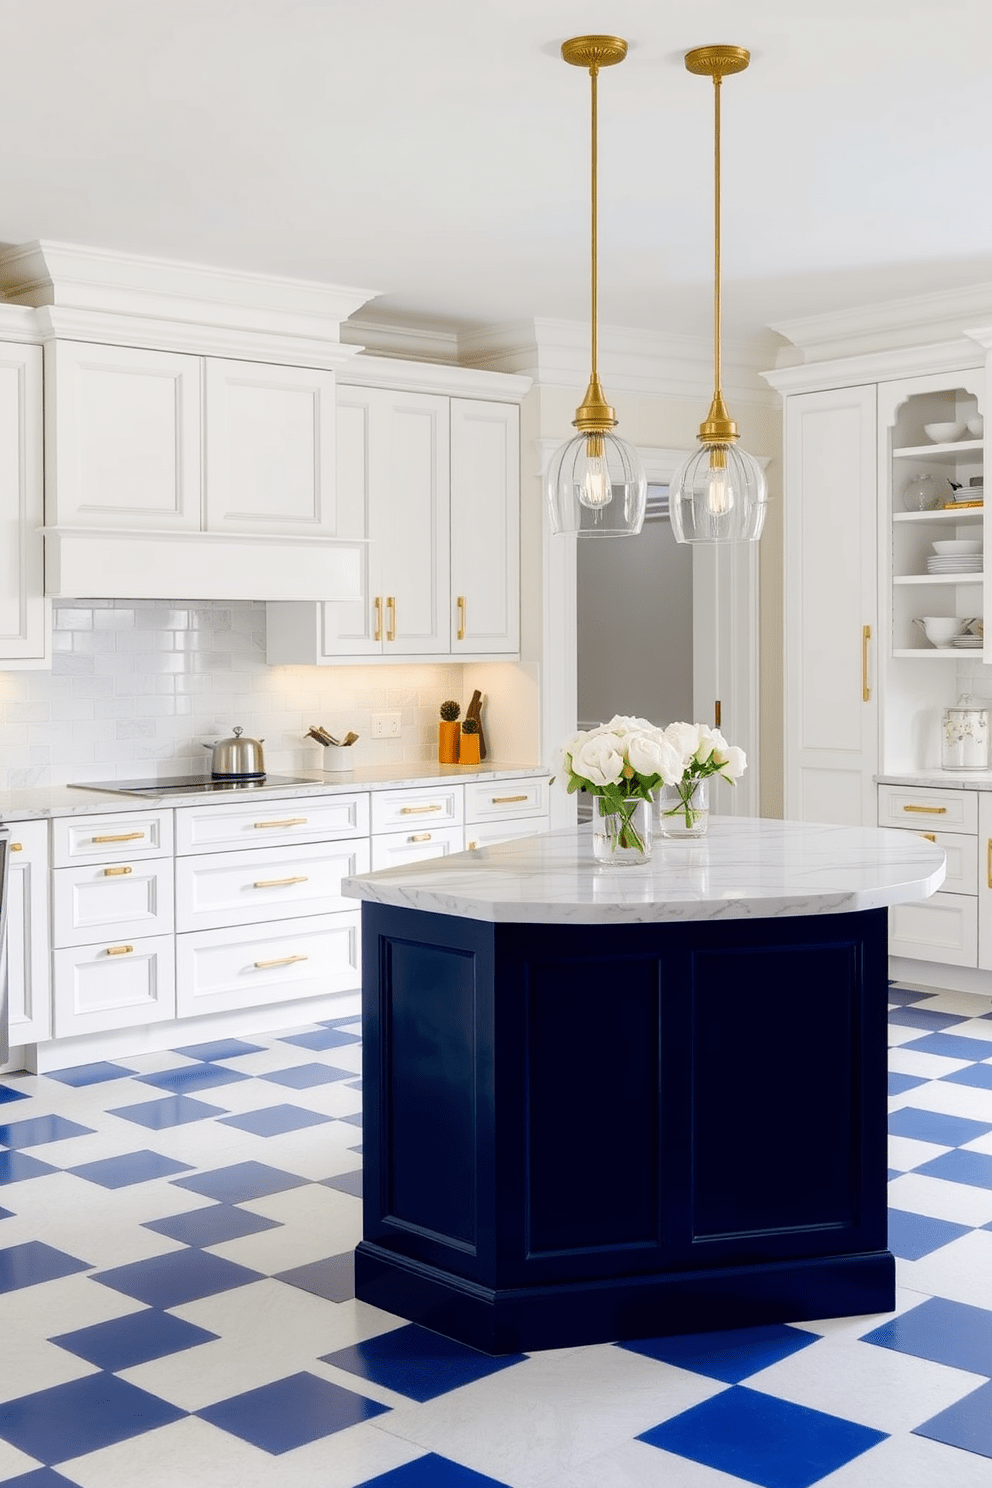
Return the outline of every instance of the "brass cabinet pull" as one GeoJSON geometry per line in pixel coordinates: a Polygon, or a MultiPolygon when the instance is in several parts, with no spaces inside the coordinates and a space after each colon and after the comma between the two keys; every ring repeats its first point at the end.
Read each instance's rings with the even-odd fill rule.
{"type": "Polygon", "coordinates": [[[91,840],[95,843],[107,843],[122,842],[142,839],[146,834],[142,831],[134,831],[128,833],[94,836],[91,840]]]}
{"type": "Polygon", "coordinates": [[[254,969],[264,969],[306,961],[309,957],[304,954],[294,954],[289,956],[275,959],[254,962],[254,969]]]}
{"type": "Polygon", "coordinates": [[[992,890],[992,839],[989,839],[988,845],[987,866],[987,879],[988,887],[992,890]]]}
{"type": "Polygon", "coordinates": [[[436,804],[416,806],[407,806],[400,808],[400,814],[415,814],[430,813],[443,810],[443,806],[436,804]]]}
{"type": "Polygon", "coordinates": [[[866,703],[870,701],[871,695],[868,679],[868,652],[871,635],[871,629],[870,625],[864,625],[862,633],[862,700],[866,703]]]}
{"type": "Polygon", "coordinates": [[[938,806],[911,804],[905,804],[902,808],[904,812],[928,814],[947,814],[947,806],[938,806]]]}
{"type": "Polygon", "coordinates": [[[714,729],[721,729],[722,713],[722,704],[720,699],[714,700],[714,729]]]}
{"type": "Polygon", "coordinates": [[[279,886],[294,885],[308,881],[308,876],[291,876],[284,878],[254,882],[253,887],[257,889],[261,889],[279,886]]]}
{"type": "Polygon", "coordinates": [[[502,797],[495,797],[490,799],[492,804],[505,804],[525,801],[529,798],[526,793],[524,794],[502,797]]]}
{"type": "Polygon", "coordinates": [[[133,945],[128,944],[126,945],[107,947],[105,954],[108,956],[119,956],[133,953],[134,949],[133,945]]]}
{"type": "Polygon", "coordinates": [[[375,619],[375,623],[373,639],[377,642],[381,642],[382,638],[382,599],[379,595],[374,598],[375,619]]]}
{"type": "Polygon", "coordinates": [[[419,842],[431,840],[432,834],[428,832],[428,833],[415,834],[411,835],[408,839],[409,842],[419,842]]]}
{"type": "Polygon", "coordinates": [[[388,596],[386,599],[387,618],[385,639],[388,641],[395,641],[396,637],[396,601],[394,596],[388,596]]]}
{"type": "Polygon", "coordinates": [[[133,870],[131,866],[121,866],[117,867],[108,867],[103,870],[104,876],[119,876],[130,875],[133,870]]]}
{"type": "Polygon", "coordinates": [[[469,850],[474,850],[478,848],[478,842],[473,840],[467,844],[469,850]]]}
{"type": "Polygon", "coordinates": [[[290,819],[266,821],[258,821],[253,824],[256,829],[275,829],[288,827],[301,824],[307,824],[308,818],[296,817],[290,819]]]}
{"type": "Polygon", "coordinates": [[[18,852],[23,850],[23,844],[19,842],[14,842],[10,844],[10,852],[18,852]]]}
{"type": "Polygon", "coordinates": [[[931,833],[924,832],[919,834],[921,837],[934,843],[936,842],[936,838],[935,834],[931,833]]]}
{"type": "Polygon", "coordinates": [[[457,597],[457,604],[459,616],[457,635],[457,640],[465,640],[466,601],[464,596],[457,597]]]}

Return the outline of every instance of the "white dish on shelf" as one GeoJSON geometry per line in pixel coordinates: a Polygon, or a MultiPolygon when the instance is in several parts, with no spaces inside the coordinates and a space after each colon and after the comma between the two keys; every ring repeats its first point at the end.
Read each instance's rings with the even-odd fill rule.
{"type": "Polygon", "coordinates": [[[966,425],[968,433],[974,438],[982,438],[984,430],[984,418],[981,414],[976,414],[966,419],[966,425]]]}
{"type": "Polygon", "coordinates": [[[970,560],[966,558],[928,559],[927,574],[933,576],[968,575],[981,575],[983,571],[983,560],[981,556],[970,560]]]}
{"type": "Polygon", "coordinates": [[[952,442],[960,438],[965,431],[967,424],[963,421],[954,421],[952,422],[937,422],[924,425],[924,432],[932,442],[941,443],[952,442]]]}
{"type": "Polygon", "coordinates": [[[983,647],[984,643],[983,637],[974,635],[961,635],[953,638],[951,644],[955,647],[966,649],[974,649],[983,647]]]}
{"type": "Polygon", "coordinates": [[[969,556],[982,553],[983,544],[981,539],[956,540],[936,540],[932,545],[936,553],[941,556],[958,555],[965,555],[969,556]]]}

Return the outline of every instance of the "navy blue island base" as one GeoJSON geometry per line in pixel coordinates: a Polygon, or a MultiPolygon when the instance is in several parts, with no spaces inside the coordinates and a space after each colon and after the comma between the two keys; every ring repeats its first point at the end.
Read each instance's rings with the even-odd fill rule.
{"type": "Polygon", "coordinates": [[[886,1101],[887,911],[883,909],[806,916],[612,925],[498,923],[364,902],[363,913],[364,1129],[364,1233],[355,1255],[357,1297],[492,1354],[767,1323],[892,1310],[896,1272],[886,1232],[886,1101]]]}

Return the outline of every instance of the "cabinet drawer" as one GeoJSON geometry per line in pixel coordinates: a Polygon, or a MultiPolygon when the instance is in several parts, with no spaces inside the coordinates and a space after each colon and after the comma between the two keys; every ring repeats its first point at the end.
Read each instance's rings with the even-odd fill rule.
{"type": "Polygon", "coordinates": [[[172,933],[173,929],[173,865],[171,858],[144,862],[57,869],[53,875],[53,942],[56,947],[85,945],[97,942],[172,933]]]}
{"type": "Polygon", "coordinates": [[[413,862],[445,856],[462,851],[463,847],[463,831],[461,827],[436,827],[424,825],[411,831],[379,835],[372,839],[372,870],[400,867],[413,862]]]}
{"type": "Polygon", "coordinates": [[[174,936],[165,935],[139,940],[56,950],[53,956],[54,978],[54,1036],[61,1037],[119,1028],[175,1018],[174,936]]]}
{"type": "Polygon", "coordinates": [[[477,849],[520,838],[531,836],[549,830],[549,819],[545,817],[519,819],[479,824],[465,825],[466,849],[477,849]]]}
{"type": "Polygon", "coordinates": [[[548,778],[525,778],[482,782],[467,782],[464,787],[465,795],[465,823],[480,823],[510,818],[547,816],[549,810],[548,799],[548,778]]]}
{"type": "Polygon", "coordinates": [[[181,1017],[262,1005],[360,987],[360,910],[352,909],[345,912],[307,918],[288,925],[232,928],[178,935],[176,941],[178,983],[177,1014],[181,1017]]]}
{"type": "Polygon", "coordinates": [[[940,891],[923,901],[893,906],[889,913],[889,955],[934,961],[946,964],[973,967],[977,965],[977,898],[968,895],[948,893],[940,891]]]}
{"type": "Polygon", "coordinates": [[[392,832],[404,828],[414,829],[413,824],[423,825],[424,829],[459,824],[463,821],[463,784],[441,784],[420,790],[392,790],[373,792],[371,806],[372,833],[392,832]]]}
{"type": "Polygon", "coordinates": [[[369,831],[369,799],[367,793],[272,800],[256,796],[250,804],[204,806],[176,809],[176,855],[283,844],[294,841],[319,841],[367,836],[369,831]]]}
{"type": "Polygon", "coordinates": [[[151,811],[65,817],[56,818],[53,823],[53,866],[57,868],[88,862],[118,862],[169,855],[173,848],[173,812],[167,808],[151,811]]]}
{"type": "Polygon", "coordinates": [[[941,892],[975,895],[978,891],[978,838],[965,834],[920,831],[920,835],[944,850],[946,857],[946,873],[941,892]]]}
{"type": "Polygon", "coordinates": [[[176,924],[181,932],[307,916],[352,908],[352,902],[340,896],[341,878],[369,870],[369,844],[365,838],[358,841],[292,845],[282,848],[238,852],[230,851],[176,859],[176,924]]]}
{"type": "Polygon", "coordinates": [[[878,825],[882,827],[894,826],[955,832],[977,833],[978,793],[973,791],[934,788],[920,789],[882,784],[878,787],[878,825]]]}

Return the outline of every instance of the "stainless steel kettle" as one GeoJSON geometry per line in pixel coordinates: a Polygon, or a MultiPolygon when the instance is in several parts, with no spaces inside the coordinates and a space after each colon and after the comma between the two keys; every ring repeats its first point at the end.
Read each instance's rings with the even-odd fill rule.
{"type": "Polygon", "coordinates": [[[266,774],[262,746],[263,741],[243,736],[243,729],[237,725],[233,731],[233,736],[203,747],[212,750],[211,772],[214,779],[260,779],[266,774]]]}

